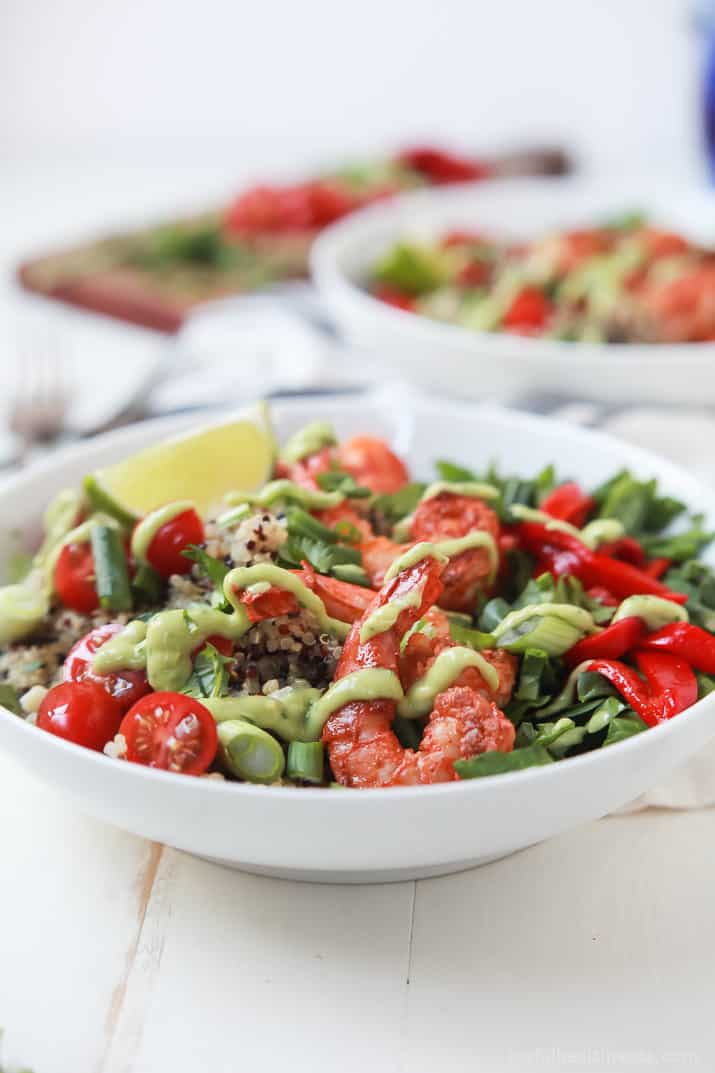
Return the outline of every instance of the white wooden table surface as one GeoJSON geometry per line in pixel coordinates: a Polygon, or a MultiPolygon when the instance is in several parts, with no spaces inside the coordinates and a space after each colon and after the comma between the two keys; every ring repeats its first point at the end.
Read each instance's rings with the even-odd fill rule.
{"type": "MultiPolygon", "coordinates": [[[[41,1073],[259,1073],[273,1070],[408,1073],[571,1071],[707,1070],[715,1069],[715,911],[715,808],[686,813],[654,811],[604,820],[480,869],[451,877],[379,887],[314,886],[259,878],[225,870],[86,819],[0,755],[0,1023],[5,1033],[5,1062],[41,1073]]],[[[85,170],[7,167],[0,181],[5,230],[0,256],[5,266],[29,246],[109,220],[121,203],[149,209],[161,208],[166,170],[112,174],[106,166],[85,170]]],[[[712,429],[709,419],[694,419],[691,438],[666,445],[654,418],[633,413],[614,422],[616,429],[650,446],[657,445],[711,477],[715,467],[698,461],[712,429]]],[[[202,189],[220,189],[225,177],[202,174],[202,189]]],[[[6,287],[0,299],[5,312],[14,301],[6,287]]]]}

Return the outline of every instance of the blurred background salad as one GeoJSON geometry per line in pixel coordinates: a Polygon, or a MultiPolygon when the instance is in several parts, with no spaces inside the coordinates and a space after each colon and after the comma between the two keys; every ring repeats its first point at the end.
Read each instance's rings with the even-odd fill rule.
{"type": "MultiPolygon", "coordinates": [[[[0,257],[0,463],[16,465],[49,445],[135,417],[247,398],[263,392],[352,387],[383,374],[381,366],[346,361],[310,288],[299,283],[186,316],[184,276],[171,280],[181,308],[167,313],[173,337],[125,323],[142,321],[146,271],[162,272],[178,247],[200,270],[205,293],[214,293],[209,270],[230,262],[234,280],[276,284],[305,249],[280,249],[279,268],[268,273],[202,223],[198,236],[165,230],[112,268],[112,288],[100,287],[93,308],[116,305],[115,280],[123,280],[121,321],[94,315],[23,293],[17,279],[18,266],[41,257],[43,269],[28,282],[36,292],[61,291],[44,255],[91,249],[92,267],[107,268],[108,247],[96,241],[206,212],[222,222],[243,190],[289,183],[288,210],[304,217],[309,196],[308,230],[338,216],[333,179],[378,194],[395,181],[395,162],[406,147],[442,147],[471,162],[477,178],[528,150],[549,149],[549,161],[607,181],[627,174],[704,186],[715,174],[715,5],[708,0],[603,0],[598,3],[451,0],[438,8],[422,0],[366,1],[354,9],[320,0],[288,5],[207,0],[199,7],[152,0],[136,5],[97,4],[88,0],[8,0],[0,8],[0,143],[2,147],[0,257]],[[303,184],[316,178],[330,183],[317,191],[303,184]]],[[[427,180],[413,162],[398,175],[397,189],[427,180]]]]}

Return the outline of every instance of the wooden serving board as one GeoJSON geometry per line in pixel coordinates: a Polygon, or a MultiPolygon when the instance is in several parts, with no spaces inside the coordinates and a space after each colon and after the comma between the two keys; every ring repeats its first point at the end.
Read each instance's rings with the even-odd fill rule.
{"type": "MultiPolygon", "coordinates": [[[[102,238],[24,261],[16,271],[20,283],[26,290],[108,316],[167,333],[177,333],[191,309],[204,302],[248,291],[282,280],[306,277],[308,269],[308,251],[317,231],[311,230],[252,233],[250,238],[228,237],[222,229],[223,211],[213,210],[196,217],[167,221],[145,229],[102,238]],[[182,256],[176,256],[178,246],[182,247],[182,256]],[[192,251],[187,257],[187,243],[192,251]]],[[[558,149],[514,151],[478,163],[483,176],[494,178],[523,174],[560,174],[571,169],[567,156],[558,149]]],[[[416,180],[430,185],[431,180],[423,175],[416,180]]]]}

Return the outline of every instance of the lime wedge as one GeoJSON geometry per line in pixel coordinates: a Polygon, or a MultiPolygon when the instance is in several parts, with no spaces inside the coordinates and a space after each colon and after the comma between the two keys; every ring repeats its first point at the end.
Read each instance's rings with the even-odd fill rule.
{"type": "Polygon", "coordinates": [[[134,515],[142,515],[174,500],[191,499],[201,514],[206,514],[208,508],[218,504],[226,492],[239,487],[248,491],[258,488],[270,478],[274,451],[273,440],[258,415],[256,420],[246,418],[222,425],[193,431],[144,450],[120,462],[97,471],[86,480],[85,487],[95,505],[128,524],[134,515]]]}

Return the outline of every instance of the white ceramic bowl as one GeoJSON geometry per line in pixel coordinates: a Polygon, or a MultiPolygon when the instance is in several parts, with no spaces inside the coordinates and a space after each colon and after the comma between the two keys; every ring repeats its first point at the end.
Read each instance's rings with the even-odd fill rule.
{"type": "Polygon", "coordinates": [[[349,342],[378,352],[384,361],[424,388],[461,398],[520,399],[551,394],[620,403],[624,401],[711,404],[715,401],[715,342],[671,345],[571,343],[521,337],[513,334],[476,332],[396,309],[370,296],[362,287],[377,259],[397,240],[406,236],[429,240],[452,228],[466,228],[521,239],[540,235],[553,228],[584,226],[638,208],[657,224],[678,229],[694,239],[715,244],[715,192],[706,189],[657,187],[635,181],[606,184],[573,179],[524,178],[419,191],[350,216],[325,231],[312,247],[311,264],[312,276],[329,310],[349,342]]]}
{"type": "MultiPolygon", "coordinates": [[[[169,774],[110,759],[50,736],[0,708],[0,745],[35,776],[75,800],[79,808],[136,834],[247,870],[300,879],[346,882],[392,880],[447,873],[502,856],[605,814],[645,791],[715,735],[715,697],[714,693],[668,723],[622,743],[543,768],[449,785],[364,791],[274,788],[226,783],[169,774]]],[[[367,431],[388,436],[417,475],[430,476],[434,457],[450,457],[479,468],[496,458],[505,470],[530,475],[552,460],[565,472],[591,485],[626,465],[643,477],[657,476],[665,489],[706,513],[709,525],[715,525],[715,497],[692,477],[655,456],[593,432],[497,408],[400,399],[385,391],[382,396],[335,400],[326,397],[275,406],[275,423],[281,437],[319,415],[331,418],[341,435],[367,431]]],[[[70,449],[5,484],[0,491],[0,561],[4,561],[11,539],[8,531],[17,527],[30,538],[36,536],[42,508],[58,487],[78,481],[84,473],[176,431],[187,422],[171,419],[131,428],[70,449]]]]}

